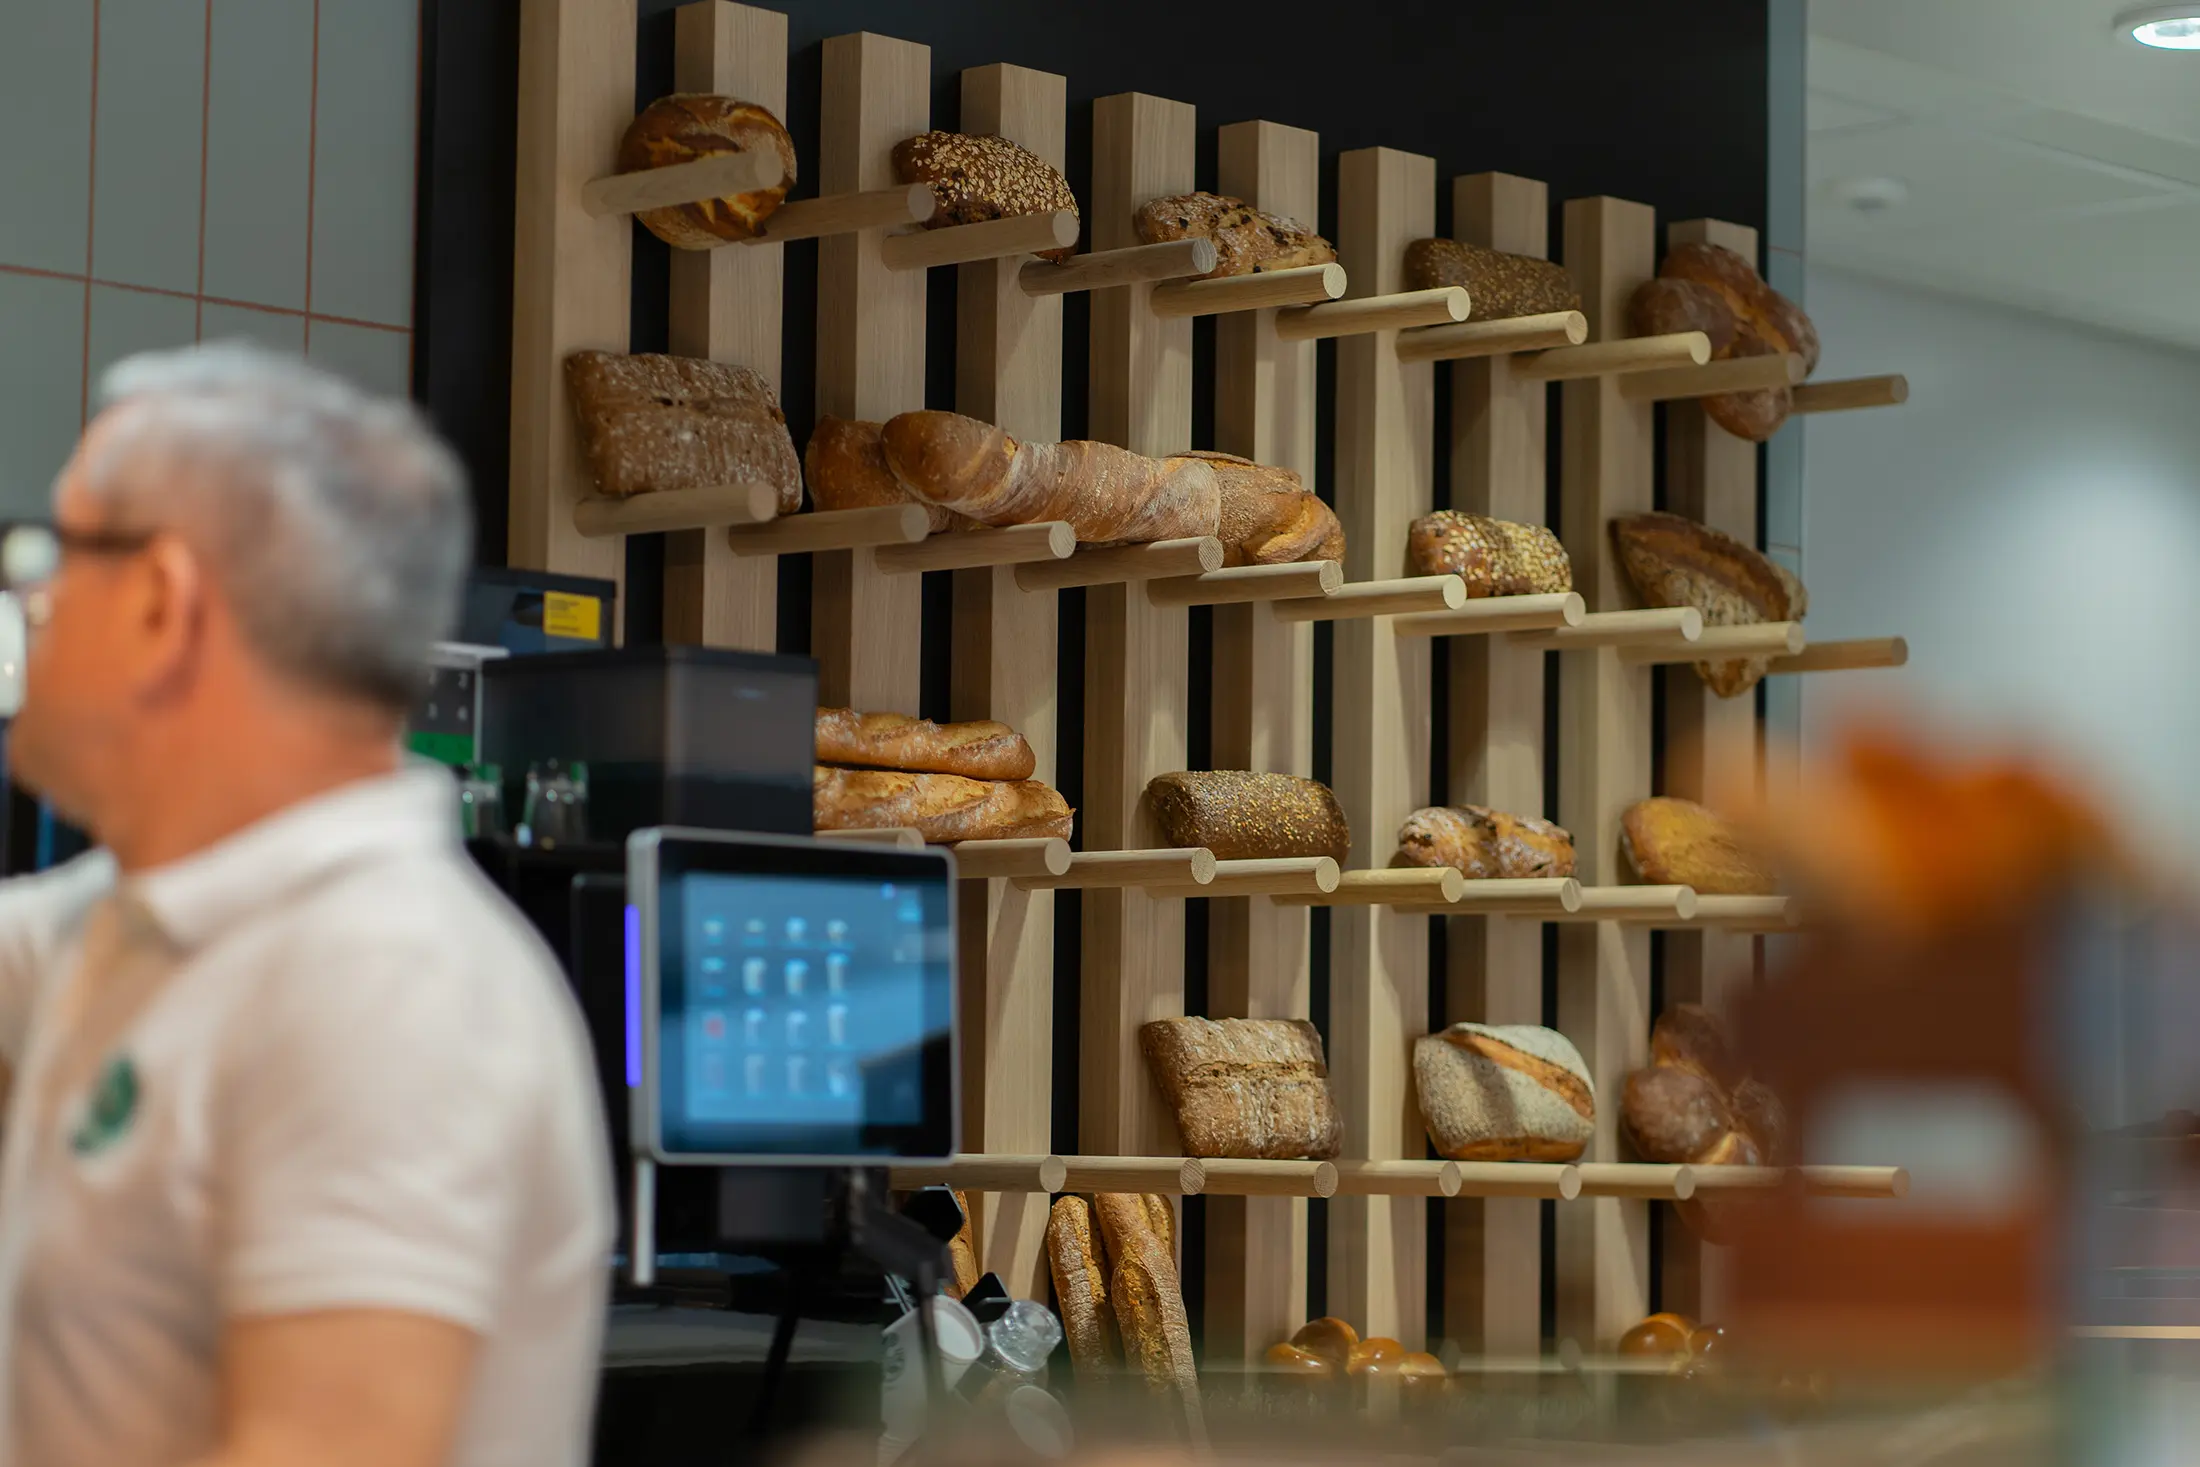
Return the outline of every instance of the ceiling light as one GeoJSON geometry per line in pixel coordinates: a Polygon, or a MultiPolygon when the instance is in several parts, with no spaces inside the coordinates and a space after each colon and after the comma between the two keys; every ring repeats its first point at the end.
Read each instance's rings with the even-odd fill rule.
{"type": "Polygon", "coordinates": [[[1863,176],[1837,180],[1828,187],[1832,200],[1861,214],[1874,215],[1884,213],[1905,203],[1910,195],[1909,186],[1901,179],[1889,176],[1863,176]]]}
{"type": "Polygon", "coordinates": [[[2200,3],[2176,6],[2155,6],[2124,12],[2115,19],[2114,28],[2142,45],[2159,49],[2200,51],[2200,3]]]}

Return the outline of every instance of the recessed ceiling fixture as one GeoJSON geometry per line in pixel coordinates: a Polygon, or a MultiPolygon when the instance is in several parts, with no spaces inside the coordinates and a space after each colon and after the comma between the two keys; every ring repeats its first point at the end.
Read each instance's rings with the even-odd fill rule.
{"type": "Polygon", "coordinates": [[[1861,176],[1837,180],[1829,186],[1829,193],[1834,201],[1861,214],[1878,215],[1894,209],[1906,202],[1910,195],[1909,186],[1901,179],[1889,176],[1861,176]]]}
{"type": "Polygon", "coordinates": [[[2142,45],[2159,49],[2200,51],[2200,2],[2182,5],[2145,7],[2124,12],[2115,19],[2114,28],[2142,45]]]}

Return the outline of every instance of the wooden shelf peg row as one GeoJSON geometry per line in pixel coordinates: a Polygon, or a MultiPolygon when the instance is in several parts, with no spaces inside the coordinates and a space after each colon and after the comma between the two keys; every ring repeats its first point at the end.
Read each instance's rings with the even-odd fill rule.
{"type": "Polygon", "coordinates": [[[589,495],[573,505],[574,531],[585,538],[603,538],[624,535],[765,525],[776,518],[777,491],[765,484],[741,484],[690,489],[662,490],[625,496],[589,495]]]}
{"type": "Polygon", "coordinates": [[[912,503],[830,511],[816,511],[780,517],[763,524],[738,526],[727,532],[735,556],[775,556],[807,552],[842,551],[894,545],[915,545],[927,539],[930,521],[924,507],[912,503]]]}
{"type": "Polygon", "coordinates": [[[1078,215],[1065,210],[889,235],[880,241],[880,258],[888,270],[913,271],[986,260],[1009,258],[1074,246],[1079,233],[1078,215]]]}
{"type": "Polygon", "coordinates": [[[1808,640],[1802,623],[1792,621],[1738,626],[1706,627],[1693,642],[1676,638],[1670,642],[1622,647],[1620,655],[1623,662],[1656,665],[1764,656],[1791,657],[1804,652],[1808,640]]]}
{"type": "Polygon", "coordinates": [[[903,574],[1028,564],[1067,559],[1076,549],[1075,533],[1066,521],[1050,521],[981,531],[951,531],[933,534],[918,543],[883,546],[877,550],[874,561],[880,572],[903,574]]]}
{"type": "Polygon", "coordinates": [[[672,165],[598,177],[583,185],[580,202],[585,213],[594,218],[636,213],[738,195],[778,184],[784,175],[779,157],[759,151],[715,154],[672,165]]]}
{"type": "Polygon", "coordinates": [[[1347,282],[1343,267],[1334,263],[1204,280],[1195,280],[1158,286],[1151,292],[1150,309],[1155,316],[1168,319],[1204,316],[1275,307],[1299,306],[1335,301],[1344,295],[1347,282]]]}
{"type": "Polygon", "coordinates": [[[1586,613],[1580,622],[1543,632],[1512,634],[1519,645],[1544,650],[1570,651],[1610,647],[1693,645],[1705,634],[1700,611],[1692,607],[1586,613]]]}
{"type": "Polygon", "coordinates": [[[1457,610],[1399,617],[1392,622],[1392,633],[1399,637],[1442,637],[1554,630],[1581,626],[1587,616],[1580,593],[1570,592],[1470,599],[1457,610]]]}
{"type": "Polygon", "coordinates": [[[1015,572],[1017,586],[1026,591],[1056,590],[1079,586],[1107,585],[1170,577],[1199,576],[1220,569],[1224,551],[1218,538],[1206,536],[1133,545],[1084,548],[1063,561],[1022,564],[1015,572]]]}
{"type": "Polygon", "coordinates": [[[1022,266],[1017,281],[1024,294],[1034,297],[1093,291],[1122,285],[1180,279],[1204,274],[1215,268],[1217,256],[1213,240],[1197,238],[1080,254],[1058,263],[1038,259],[1022,266]]]}
{"type": "Polygon", "coordinates": [[[1799,413],[1835,412],[1903,405],[1907,401],[1909,388],[1906,375],[1890,374],[1886,375],[1806,384],[1795,389],[1793,396],[1793,411],[1799,413]]]}
{"type": "Polygon", "coordinates": [[[1035,874],[1014,879],[1017,886],[1023,890],[1147,888],[1159,893],[1185,887],[1206,887],[1214,881],[1218,863],[1209,849],[1187,848],[1072,853],[1067,871],[1035,874]]]}
{"type": "Polygon", "coordinates": [[[1578,310],[1433,327],[1401,332],[1395,347],[1399,360],[1409,362],[1470,359],[1583,345],[1587,338],[1587,318],[1578,310]]]}
{"type": "Polygon", "coordinates": [[[1531,381],[1569,381],[1678,367],[1702,367],[1710,362],[1711,350],[1708,336],[1701,332],[1685,332],[1654,336],[1626,338],[1558,348],[1514,358],[1514,376],[1531,381]]]}
{"type": "Polygon", "coordinates": [[[1380,331],[1465,324],[1471,309],[1470,295],[1463,287],[1446,287],[1381,296],[1363,297],[1279,310],[1274,325],[1278,337],[1287,341],[1318,340],[1380,331]]]}
{"type": "Polygon", "coordinates": [[[1283,564],[1227,567],[1197,575],[1148,580],[1145,589],[1151,603],[1160,606],[1226,605],[1323,597],[1333,594],[1344,584],[1341,564],[1331,561],[1312,561],[1283,564]]]}
{"type": "Polygon", "coordinates": [[[1813,642],[1798,654],[1774,659],[1769,671],[1776,674],[1794,674],[1903,667],[1908,661],[1908,643],[1901,637],[1813,642]]]}
{"type": "Polygon", "coordinates": [[[1804,359],[1798,354],[1790,353],[1726,359],[1701,366],[1633,373],[1620,380],[1621,396],[1632,401],[1672,401],[1702,398],[1723,393],[1755,391],[1795,386],[1804,380],[1804,359]]]}
{"type": "Polygon", "coordinates": [[[786,201],[766,219],[758,234],[739,242],[743,246],[786,243],[881,228],[891,228],[923,223],[936,207],[936,198],[928,184],[918,183],[859,192],[786,201]]]}

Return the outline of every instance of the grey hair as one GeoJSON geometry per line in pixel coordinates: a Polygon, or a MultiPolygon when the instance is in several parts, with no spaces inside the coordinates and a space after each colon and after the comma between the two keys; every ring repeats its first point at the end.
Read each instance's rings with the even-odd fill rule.
{"type": "Polygon", "coordinates": [[[120,529],[171,529],[206,556],[250,643],[267,664],[299,682],[397,710],[408,708],[422,691],[432,642],[449,635],[456,623],[473,541],[472,507],[462,464],[409,403],[375,397],[294,357],[239,342],[133,355],[104,373],[99,390],[108,421],[82,465],[84,485],[120,529]]]}

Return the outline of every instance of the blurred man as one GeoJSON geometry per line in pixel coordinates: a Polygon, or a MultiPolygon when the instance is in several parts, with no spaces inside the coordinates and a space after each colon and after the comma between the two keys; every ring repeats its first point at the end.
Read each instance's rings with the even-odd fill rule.
{"type": "Polygon", "coordinates": [[[294,361],[234,346],[137,357],[108,375],[100,412],[59,481],[51,527],[15,527],[0,542],[0,568],[23,597],[31,633],[25,704],[9,735],[18,776],[91,832],[102,849],[55,872],[0,888],[0,1051],[14,1074],[0,1179],[0,1448],[15,1467],[434,1467],[553,1467],[585,1460],[612,1230],[602,1126],[585,1036],[553,959],[463,857],[447,772],[400,768],[400,720],[421,685],[431,642],[453,625],[472,538],[462,470],[407,406],[371,399],[294,361]]]}

